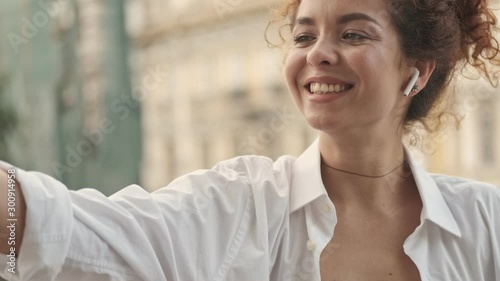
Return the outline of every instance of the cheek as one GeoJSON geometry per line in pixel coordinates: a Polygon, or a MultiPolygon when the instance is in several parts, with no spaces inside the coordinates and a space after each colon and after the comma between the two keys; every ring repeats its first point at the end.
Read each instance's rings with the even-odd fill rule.
{"type": "Polygon", "coordinates": [[[288,86],[289,92],[294,102],[298,108],[302,111],[302,103],[300,91],[298,83],[300,79],[301,72],[304,66],[305,60],[301,56],[299,52],[292,50],[290,50],[287,56],[285,61],[284,70],[286,78],[286,82],[288,86]]]}
{"type": "Polygon", "coordinates": [[[381,52],[380,49],[373,48],[367,51],[357,51],[349,54],[346,58],[350,65],[360,77],[359,78],[364,82],[364,86],[370,88],[366,92],[371,92],[376,89],[380,89],[385,88],[388,84],[393,79],[396,69],[394,65],[394,58],[386,52],[381,52]]]}
{"type": "Polygon", "coordinates": [[[295,88],[297,83],[297,78],[299,78],[300,72],[303,66],[305,61],[301,55],[300,54],[300,53],[295,50],[290,50],[286,57],[284,69],[285,70],[285,74],[288,85],[291,90],[295,88]]]}
{"type": "Polygon", "coordinates": [[[347,60],[351,66],[359,68],[358,71],[362,71],[366,69],[366,71],[372,71],[372,69],[377,69],[382,70],[385,66],[385,62],[386,60],[380,52],[380,51],[375,48],[357,48],[359,49],[354,49],[345,55],[347,60]]]}

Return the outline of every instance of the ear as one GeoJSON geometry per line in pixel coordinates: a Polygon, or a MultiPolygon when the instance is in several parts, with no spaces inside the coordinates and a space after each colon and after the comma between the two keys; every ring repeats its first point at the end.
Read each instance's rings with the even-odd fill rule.
{"type": "Polygon", "coordinates": [[[419,70],[420,74],[415,84],[420,89],[416,92],[412,91],[409,96],[411,97],[417,95],[427,84],[435,68],[435,60],[429,60],[425,61],[416,61],[415,63],[415,67],[419,70]]]}

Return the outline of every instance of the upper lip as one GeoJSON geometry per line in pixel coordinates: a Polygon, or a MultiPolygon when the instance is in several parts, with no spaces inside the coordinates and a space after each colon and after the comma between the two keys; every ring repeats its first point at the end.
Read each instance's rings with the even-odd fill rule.
{"type": "Polygon", "coordinates": [[[314,76],[316,77],[311,77],[306,80],[305,82],[305,86],[309,85],[312,83],[331,84],[341,84],[352,85],[352,83],[347,82],[341,79],[332,77],[330,76],[314,76]]]}

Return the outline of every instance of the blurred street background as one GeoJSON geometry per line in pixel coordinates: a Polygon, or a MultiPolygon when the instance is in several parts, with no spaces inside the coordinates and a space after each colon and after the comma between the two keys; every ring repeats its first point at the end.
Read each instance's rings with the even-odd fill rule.
{"type": "MultiPolygon", "coordinates": [[[[276,158],[285,154],[297,156],[316,138],[316,133],[308,127],[289,96],[281,70],[283,55],[279,49],[270,49],[263,38],[270,14],[269,7],[279,4],[276,0],[6,0],[0,4],[0,33],[3,39],[0,48],[0,158],[24,169],[45,172],[61,180],[72,189],[94,187],[109,195],[129,184],[139,184],[150,191],[160,188],[178,176],[199,169],[212,167],[215,163],[238,155],[257,154],[276,158]]],[[[413,152],[416,158],[432,172],[450,174],[500,184],[500,90],[481,80],[460,79],[457,84],[457,110],[465,116],[460,130],[449,129],[432,138],[424,138],[413,152]]],[[[275,39],[276,33],[270,32],[271,40],[275,39]]]]}

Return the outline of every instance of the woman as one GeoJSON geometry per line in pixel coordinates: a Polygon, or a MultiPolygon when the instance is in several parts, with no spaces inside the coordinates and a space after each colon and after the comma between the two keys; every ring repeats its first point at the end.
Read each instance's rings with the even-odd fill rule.
{"type": "MultiPolygon", "coordinates": [[[[287,53],[285,65],[286,78],[292,97],[309,124],[319,131],[319,137],[298,159],[286,155],[274,162],[267,158],[254,156],[239,157],[220,163],[212,169],[192,173],[151,194],[136,186],[130,186],[108,198],[94,190],[68,191],[62,184],[43,174],[14,170],[26,203],[26,222],[15,275],[8,272],[8,256],[2,255],[3,276],[15,280],[288,280],[423,280],[427,281],[500,280],[500,190],[492,185],[440,175],[430,175],[416,165],[403,145],[402,138],[415,122],[424,122],[431,109],[435,108],[458,63],[469,62],[489,77],[483,61],[499,62],[498,46],[492,35],[496,22],[484,0],[471,1],[319,0],[292,0],[284,7],[282,15],[290,20],[293,41],[287,53]]],[[[11,167],[3,162],[1,168],[7,171],[11,167]]]]}

